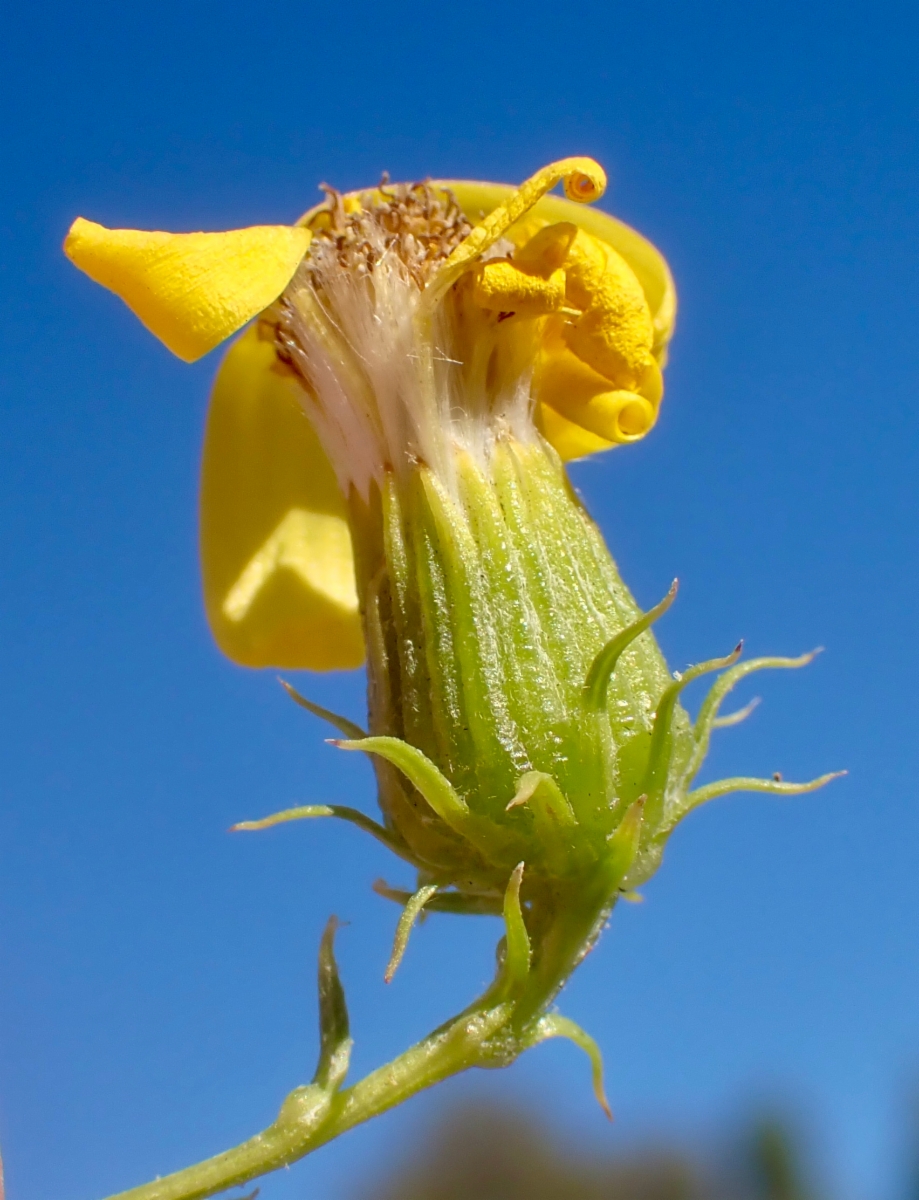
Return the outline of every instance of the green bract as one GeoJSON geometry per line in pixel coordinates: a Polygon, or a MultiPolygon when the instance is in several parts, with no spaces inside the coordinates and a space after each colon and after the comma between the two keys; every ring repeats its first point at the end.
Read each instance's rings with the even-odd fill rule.
{"type": "Polygon", "coordinates": [[[383,827],[351,811],[311,808],[287,811],[255,825],[301,816],[338,815],[360,823],[418,870],[417,891],[382,890],[407,907],[399,933],[399,957],[412,922],[423,910],[501,914],[514,868],[524,864],[520,894],[531,932],[550,929],[563,912],[580,914],[598,929],[619,895],[644,883],[658,867],[666,841],[681,818],[705,799],[743,788],[790,794],[820,786],[829,776],[804,784],[734,778],[691,790],[714,728],[742,717],[720,717],[720,704],[741,677],[765,667],[798,667],[812,658],[769,658],[737,663],[741,649],[671,677],[650,627],[676,596],[676,583],[658,606],[643,614],[621,579],[600,533],[573,491],[555,453],[542,442],[497,438],[485,469],[468,454],[457,455],[452,489],[424,466],[400,475],[390,472],[369,505],[352,504],[352,522],[368,653],[369,735],[347,724],[339,746],[374,756],[383,827]],[[679,701],[683,689],[700,675],[724,669],[693,723],[679,701]]]}

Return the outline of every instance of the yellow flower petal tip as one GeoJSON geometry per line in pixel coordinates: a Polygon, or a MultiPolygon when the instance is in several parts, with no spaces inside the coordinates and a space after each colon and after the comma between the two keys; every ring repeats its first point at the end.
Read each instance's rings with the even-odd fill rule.
{"type": "Polygon", "coordinates": [[[65,254],[90,278],[119,295],[146,327],[180,358],[190,363],[203,356],[273,302],[287,286],[309,246],[312,233],[298,226],[260,226],[226,232],[177,234],[120,229],[111,230],[79,217],[73,224],[64,243],[65,254]]]}

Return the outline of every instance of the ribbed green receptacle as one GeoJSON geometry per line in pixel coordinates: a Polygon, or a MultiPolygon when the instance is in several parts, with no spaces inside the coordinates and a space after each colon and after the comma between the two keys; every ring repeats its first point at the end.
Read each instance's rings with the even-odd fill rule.
{"type": "MultiPolygon", "coordinates": [[[[449,487],[423,465],[387,478],[377,522],[364,521],[358,542],[365,585],[371,733],[405,740],[436,765],[471,811],[497,830],[493,847],[486,836],[471,841],[445,823],[393,765],[379,763],[380,801],[386,819],[434,881],[472,890],[505,888],[509,870],[522,858],[538,872],[551,875],[579,870],[604,856],[608,838],[641,790],[657,701],[672,680],[652,633],[641,633],[621,654],[609,684],[605,706],[594,711],[585,702],[585,681],[599,650],[643,615],[621,580],[599,532],[572,491],[556,454],[542,443],[497,439],[485,463],[460,451],[449,487]],[[548,778],[526,783],[535,798],[507,808],[534,771],[548,778]]],[[[689,731],[685,715],[680,712],[673,731],[689,731]]]]}

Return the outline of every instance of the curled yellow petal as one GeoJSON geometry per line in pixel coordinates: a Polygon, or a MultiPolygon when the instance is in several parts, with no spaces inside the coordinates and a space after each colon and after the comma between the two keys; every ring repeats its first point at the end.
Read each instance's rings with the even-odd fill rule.
{"type": "Polygon", "coordinates": [[[296,384],[277,371],[273,345],[260,340],[257,329],[249,329],[227,352],[215,382],[206,428],[201,487],[201,559],[206,611],[216,642],[227,656],[242,665],[327,670],[359,667],[364,656],[351,542],[344,501],[331,467],[297,396],[296,384]]]}
{"type": "MultiPolygon", "coordinates": [[[[572,223],[593,237],[608,244],[622,256],[639,281],[651,312],[654,333],[653,352],[662,366],[675,324],[677,301],[672,275],[665,259],[652,243],[625,223],[598,209],[554,195],[543,195],[505,234],[518,246],[522,246],[544,227],[561,222],[572,223]]],[[[437,185],[453,192],[466,215],[471,221],[480,222],[515,194],[516,189],[512,185],[463,180],[437,180],[437,185]]]]}
{"type": "Polygon", "coordinates": [[[543,403],[537,405],[536,414],[537,423],[543,435],[556,451],[564,462],[580,459],[612,448],[615,443],[602,438],[563,416],[549,405],[543,403]]]}
{"type": "Polygon", "coordinates": [[[601,393],[595,396],[576,413],[570,413],[581,427],[618,445],[639,440],[649,432],[656,420],[656,411],[647,399],[630,391],[620,390],[601,393]]]}
{"type": "Polygon", "coordinates": [[[643,396],[647,398],[655,409],[660,405],[663,394],[663,376],[660,366],[656,360],[652,360],[647,366],[638,383],[636,390],[643,396]]]}
{"type": "Polygon", "coordinates": [[[119,295],[146,327],[176,355],[189,362],[199,359],[274,301],[286,287],[308,247],[312,234],[302,227],[262,226],[226,232],[177,234],[120,229],[111,230],[79,217],[73,224],[64,243],[65,252],[74,264],[97,282],[119,295]]]}
{"type": "MultiPolygon", "coordinates": [[[[628,390],[613,388],[609,381],[567,348],[554,330],[550,329],[535,381],[537,401],[543,406],[542,423],[543,433],[565,460],[581,457],[615,445],[639,440],[654,426],[657,414],[657,405],[646,396],[628,390]]],[[[652,385],[658,378],[652,374],[652,385]]]]}

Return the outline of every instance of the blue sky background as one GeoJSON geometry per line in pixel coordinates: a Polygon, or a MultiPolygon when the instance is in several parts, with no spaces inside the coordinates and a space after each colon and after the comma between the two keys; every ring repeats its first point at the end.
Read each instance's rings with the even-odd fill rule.
{"type": "MultiPolygon", "coordinates": [[[[270,673],[247,673],[220,659],[203,624],[196,561],[196,466],[214,356],[191,368],[170,357],[118,302],[69,267],[58,248],[71,218],[176,230],[290,221],[316,200],[320,180],[345,188],[426,174],[514,180],[569,152],[596,155],[613,175],[605,205],[653,238],[671,260],[682,304],[662,420],[648,441],[577,468],[575,476],[640,602],[650,606],[679,574],[682,594],[658,632],[674,668],[727,650],[743,635],[751,653],[828,649],[811,669],[756,680],[765,702],[746,726],[721,734],[710,770],[805,777],[843,766],[851,775],[816,796],[789,801],[739,795],[698,814],[679,831],[643,906],[625,909],[565,994],[563,1007],[601,1041],[617,1123],[610,1129],[594,1106],[582,1057],[564,1043],[537,1049],[508,1072],[458,1081],[362,1129],[263,1185],[264,1200],[341,1196],[397,1154],[451,1096],[523,1096],[557,1125],[615,1149],[663,1128],[693,1140],[741,1123],[760,1102],[785,1099],[805,1117],[828,1180],[846,1199],[893,1200],[905,1156],[906,1103],[919,1081],[917,642],[917,302],[919,298],[916,12],[908,3],[620,3],[266,5],[41,1],[6,10],[0,54],[0,741],[0,1129],[10,1200],[94,1200],[223,1149],[270,1122],[284,1093],[312,1074],[315,1045],[314,956],[329,912],[351,922],[338,939],[356,1039],[355,1074],[377,1066],[469,1000],[489,975],[497,923],[432,918],[417,935],[393,986],[381,981],[397,911],[368,890],[378,874],[403,883],[407,872],[351,829],[306,823],[250,838],[225,833],[232,821],[298,802],[333,800],[374,806],[368,767],[323,745],[324,729],[285,700],[270,673]]],[[[360,716],[362,674],[298,679],[318,701],[360,716]]]]}

